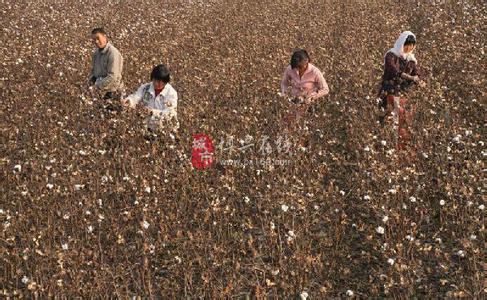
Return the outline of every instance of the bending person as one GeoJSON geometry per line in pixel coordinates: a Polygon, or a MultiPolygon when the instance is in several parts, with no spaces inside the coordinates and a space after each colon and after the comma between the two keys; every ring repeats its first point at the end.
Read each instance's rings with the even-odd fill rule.
{"type": "Polygon", "coordinates": [[[170,129],[177,129],[179,126],[177,118],[177,106],[178,96],[176,90],[169,84],[170,80],[170,71],[162,64],[154,67],[150,76],[151,81],[140,86],[136,92],[122,100],[122,105],[134,108],[140,103],[143,106],[150,116],[149,120],[149,128],[153,129],[165,126],[166,123],[171,122],[170,129]]]}
{"type": "Polygon", "coordinates": [[[310,62],[310,58],[306,50],[301,49],[293,52],[291,59],[290,64],[285,71],[281,83],[281,94],[284,96],[290,96],[294,98],[296,102],[304,102],[308,104],[313,102],[317,99],[326,95],[329,93],[329,89],[321,71],[310,62]]]}

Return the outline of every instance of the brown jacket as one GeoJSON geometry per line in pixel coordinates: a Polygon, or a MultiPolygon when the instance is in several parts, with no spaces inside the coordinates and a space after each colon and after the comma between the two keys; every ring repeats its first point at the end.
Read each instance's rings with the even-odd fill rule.
{"type": "Polygon", "coordinates": [[[401,78],[401,74],[404,73],[414,76],[418,76],[422,79],[422,74],[419,69],[417,63],[413,61],[407,61],[404,59],[397,56],[393,52],[388,52],[385,57],[384,73],[382,78],[382,82],[381,89],[378,96],[384,97],[389,94],[397,95],[408,90],[415,82],[401,78]]]}
{"type": "Polygon", "coordinates": [[[89,80],[95,79],[95,85],[100,91],[109,92],[123,92],[124,86],[122,79],[123,58],[118,49],[113,46],[109,41],[103,49],[97,49],[93,55],[92,65],[92,69],[90,73],[89,80]]]}

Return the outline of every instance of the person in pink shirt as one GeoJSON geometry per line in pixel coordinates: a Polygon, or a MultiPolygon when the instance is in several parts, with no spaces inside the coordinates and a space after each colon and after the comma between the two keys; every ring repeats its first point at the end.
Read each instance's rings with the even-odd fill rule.
{"type": "Polygon", "coordinates": [[[320,70],[310,63],[310,58],[306,50],[302,49],[293,52],[291,59],[290,64],[285,71],[281,83],[281,95],[286,98],[290,98],[290,102],[295,103],[284,118],[286,132],[290,133],[294,132],[301,127],[300,121],[307,110],[310,104],[314,102],[315,100],[328,94],[329,90],[328,86],[320,70]]]}
{"type": "Polygon", "coordinates": [[[306,50],[302,49],[293,52],[291,59],[290,64],[285,71],[281,83],[281,94],[285,97],[292,97],[294,103],[301,103],[310,104],[315,100],[328,94],[329,93],[329,89],[321,71],[316,67],[310,63],[310,58],[306,50]]]}

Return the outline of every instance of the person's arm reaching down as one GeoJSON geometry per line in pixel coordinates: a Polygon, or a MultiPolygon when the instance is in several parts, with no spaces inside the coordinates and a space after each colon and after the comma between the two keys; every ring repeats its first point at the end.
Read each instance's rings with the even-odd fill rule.
{"type": "Polygon", "coordinates": [[[146,84],[142,84],[137,90],[137,91],[130,95],[126,97],[126,98],[122,100],[122,103],[129,106],[133,108],[141,101],[144,93],[144,90],[146,86],[146,84]]]}
{"type": "Polygon", "coordinates": [[[94,55],[92,59],[92,64],[90,70],[90,72],[87,79],[87,84],[88,86],[92,86],[96,81],[96,77],[94,75],[94,64],[95,60],[94,55]]]}
{"type": "Polygon", "coordinates": [[[327,83],[321,71],[318,71],[316,81],[317,79],[316,83],[317,91],[311,93],[310,96],[311,100],[314,100],[321,97],[326,96],[329,92],[329,88],[327,83]]]}
{"type": "Polygon", "coordinates": [[[418,77],[418,80],[415,82],[421,87],[427,86],[426,85],[426,84],[424,80],[423,81],[424,76],[423,72],[421,70],[418,66],[416,62],[413,66],[412,76],[413,75],[418,77]]]}

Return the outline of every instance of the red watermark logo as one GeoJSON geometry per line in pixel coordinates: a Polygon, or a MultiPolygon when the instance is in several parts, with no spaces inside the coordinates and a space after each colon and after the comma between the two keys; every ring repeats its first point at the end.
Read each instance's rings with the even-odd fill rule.
{"type": "Polygon", "coordinates": [[[214,154],[214,148],[213,143],[210,137],[204,134],[193,134],[192,158],[192,165],[197,169],[203,169],[207,168],[211,166],[214,160],[213,158],[214,154]]]}

